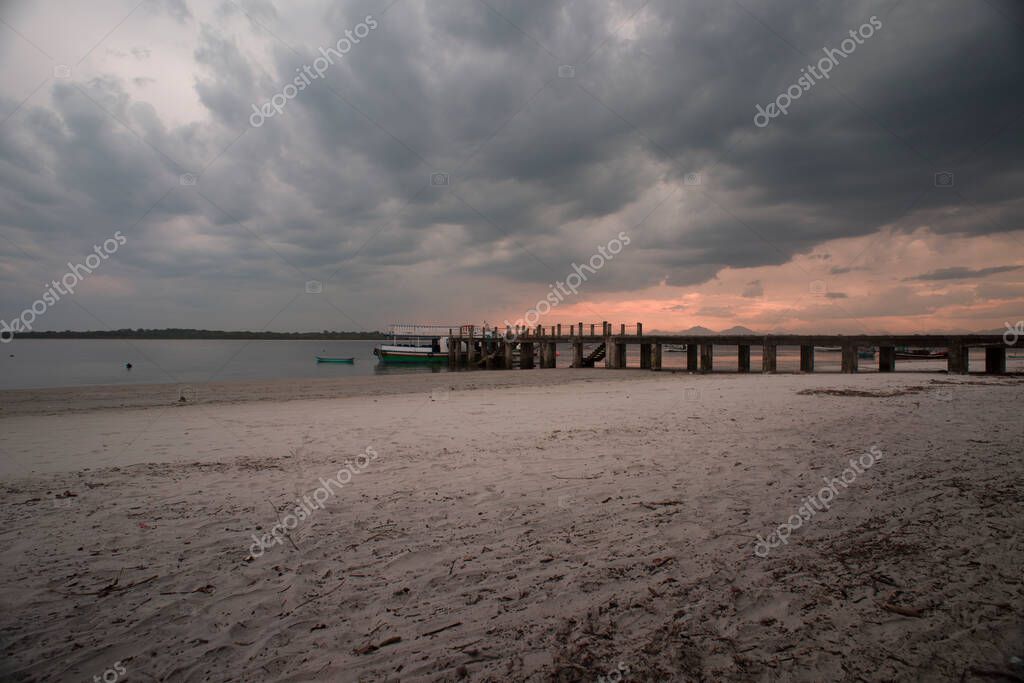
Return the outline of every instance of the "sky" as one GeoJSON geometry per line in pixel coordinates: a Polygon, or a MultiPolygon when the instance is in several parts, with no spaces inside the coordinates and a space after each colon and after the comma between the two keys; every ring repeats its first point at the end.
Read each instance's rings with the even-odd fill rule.
{"type": "Polygon", "coordinates": [[[22,320],[38,330],[180,327],[287,331],[381,329],[389,323],[643,322],[650,331],[745,326],[758,331],[858,333],[997,330],[1024,317],[1024,6],[1017,0],[846,0],[630,0],[604,3],[554,0],[406,0],[286,3],[267,0],[98,0],[90,2],[0,1],[0,321],[22,320]]]}

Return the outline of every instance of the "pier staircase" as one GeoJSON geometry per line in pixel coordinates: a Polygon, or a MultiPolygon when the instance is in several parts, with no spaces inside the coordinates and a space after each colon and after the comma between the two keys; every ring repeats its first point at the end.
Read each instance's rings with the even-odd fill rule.
{"type": "Polygon", "coordinates": [[[582,367],[594,367],[596,363],[604,359],[607,354],[606,344],[602,343],[589,354],[582,359],[582,367]]]}

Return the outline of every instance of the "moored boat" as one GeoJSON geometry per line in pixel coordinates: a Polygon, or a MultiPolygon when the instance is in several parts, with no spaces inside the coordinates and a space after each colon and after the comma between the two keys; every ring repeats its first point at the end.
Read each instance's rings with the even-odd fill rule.
{"type": "Polygon", "coordinates": [[[447,333],[451,326],[404,325],[394,324],[389,327],[390,344],[382,344],[372,350],[381,363],[411,363],[415,364],[448,362],[449,337],[447,333]]]}
{"type": "Polygon", "coordinates": [[[928,348],[916,348],[898,347],[895,351],[895,359],[900,360],[939,360],[948,358],[948,352],[945,350],[936,350],[928,348]]]}
{"type": "Polygon", "coordinates": [[[354,364],[354,357],[323,357],[318,355],[316,358],[317,363],[329,363],[354,364]]]}

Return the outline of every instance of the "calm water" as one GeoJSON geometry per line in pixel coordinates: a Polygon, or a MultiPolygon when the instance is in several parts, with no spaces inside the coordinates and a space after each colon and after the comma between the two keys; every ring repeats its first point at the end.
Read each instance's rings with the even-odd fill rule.
{"type": "MultiPolygon", "coordinates": [[[[446,366],[380,366],[372,352],[377,341],[212,340],[42,340],[22,339],[0,346],[0,389],[144,383],[196,384],[212,381],[295,378],[331,378],[388,374],[445,372],[446,366]],[[316,364],[315,355],[355,357],[354,365],[316,364]],[[124,367],[129,361],[134,366],[130,371],[124,367]]],[[[735,347],[716,346],[714,350],[715,370],[735,373],[737,358],[735,347]]],[[[797,371],[799,367],[798,347],[780,347],[778,359],[779,372],[797,371]]],[[[815,359],[817,371],[839,372],[841,355],[836,352],[818,352],[815,359]]],[[[898,370],[939,371],[945,369],[945,361],[897,362],[898,370]]],[[[686,368],[686,354],[664,352],[663,368],[686,368]]],[[[570,345],[559,345],[558,367],[568,367],[571,361],[570,345]]],[[[977,371],[984,368],[984,353],[976,349],[971,355],[971,369],[977,371]]],[[[628,346],[628,365],[639,367],[639,347],[628,346]]],[[[861,372],[876,372],[877,360],[860,359],[861,372]]],[[[756,372],[760,364],[761,348],[751,347],[752,368],[756,372]]],[[[1008,371],[1024,370],[1024,360],[1007,360],[1008,371]]]]}
{"type": "Polygon", "coordinates": [[[45,340],[21,339],[0,347],[0,389],[117,384],[166,383],[183,384],[238,380],[290,378],[331,378],[401,372],[432,372],[430,367],[380,367],[372,353],[376,341],[230,340],[45,340]],[[316,363],[315,355],[355,357],[354,365],[316,363]],[[129,371],[124,365],[130,362],[133,367],[129,371]]]}

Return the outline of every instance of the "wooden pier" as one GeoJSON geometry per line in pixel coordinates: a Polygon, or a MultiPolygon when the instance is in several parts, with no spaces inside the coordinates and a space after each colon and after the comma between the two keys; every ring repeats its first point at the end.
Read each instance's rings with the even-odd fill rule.
{"type": "Polygon", "coordinates": [[[799,372],[815,372],[815,347],[833,347],[841,350],[841,373],[858,372],[860,349],[877,349],[878,372],[897,372],[897,347],[946,349],[947,373],[965,374],[969,372],[969,349],[985,348],[984,372],[988,374],[1006,373],[1006,352],[1008,348],[1024,348],[1024,336],[1009,344],[999,335],[644,335],[642,323],[628,326],[622,323],[616,331],[609,322],[585,325],[581,322],[564,328],[560,325],[531,328],[477,328],[469,326],[449,332],[448,359],[450,368],[524,369],[556,367],[556,350],[559,344],[571,348],[571,368],[603,366],[612,369],[627,368],[627,346],[639,346],[639,369],[662,370],[663,353],[667,344],[679,349],[685,347],[687,372],[711,373],[715,369],[714,346],[737,346],[737,372],[744,373],[758,370],[763,373],[778,373],[778,351],[781,346],[799,347],[799,372]],[[751,367],[751,347],[761,347],[760,368],[751,367]],[[588,353],[584,353],[584,345],[596,346],[588,353]]]}

